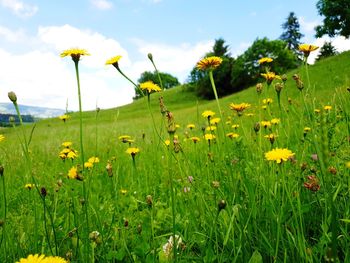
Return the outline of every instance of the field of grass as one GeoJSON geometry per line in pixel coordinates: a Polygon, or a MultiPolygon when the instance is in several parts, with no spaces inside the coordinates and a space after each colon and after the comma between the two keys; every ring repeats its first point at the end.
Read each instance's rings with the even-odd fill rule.
{"type": "MultiPolygon", "coordinates": [[[[210,121],[220,116],[216,102],[199,99],[191,92],[179,87],[150,95],[150,108],[146,98],[119,108],[83,113],[83,130],[84,160],[80,151],[79,113],[72,113],[66,123],[58,119],[46,119],[35,124],[2,129],[5,140],[1,141],[0,161],[3,168],[0,172],[0,262],[15,262],[32,254],[59,256],[71,262],[334,262],[350,262],[350,155],[350,52],[345,52],[335,57],[329,58],[308,67],[309,81],[304,66],[287,74],[287,80],[281,92],[281,103],[279,107],[274,85],[276,80],[269,86],[263,82],[263,92],[259,95],[254,87],[220,99],[223,119],[211,125],[213,130],[207,130],[210,121]],[[289,149],[289,157],[278,163],[275,159],[280,155],[270,151],[277,149],[289,149]],[[79,154],[76,158],[63,160],[58,156],[63,149],[79,154]],[[250,103],[250,107],[241,112],[230,109],[230,104],[250,103]],[[166,116],[160,113],[159,101],[160,95],[171,114],[166,116]],[[292,76],[299,74],[304,84],[304,90],[298,90],[292,76]],[[207,110],[217,113],[210,118],[201,116],[207,110]],[[91,165],[83,169],[82,162],[97,156],[90,161],[91,165]],[[123,143],[119,136],[129,135],[132,139],[123,143]],[[64,147],[63,142],[72,142],[72,146],[64,147]],[[131,155],[125,151],[135,151],[140,150],[131,155]],[[265,103],[271,97],[272,103],[265,103]],[[175,123],[176,131],[172,133],[175,123]]],[[[17,94],[19,102],[22,94],[17,94]]]]}

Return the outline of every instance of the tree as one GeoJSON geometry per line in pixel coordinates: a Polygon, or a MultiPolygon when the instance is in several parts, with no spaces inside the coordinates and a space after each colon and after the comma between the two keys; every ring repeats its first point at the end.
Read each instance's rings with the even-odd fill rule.
{"type": "Polygon", "coordinates": [[[350,0],[319,0],[316,6],[320,15],[324,17],[323,24],[316,27],[316,37],[321,37],[324,35],[328,35],[331,37],[338,35],[344,36],[345,38],[349,38],[350,34],[350,0]]]}
{"type": "Polygon", "coordinates": [[[270,70],[277,74],[281,74],[285,72],[290,69],[294,68],[298,66],[300,62],[295,55],[291,50],[285,48],[285,42],[281,40],[274,40],[270,41],[270,40],[266,38],[261,39],[256,39],[252,45],[242,55],[238,56],[233,67],[231,75],[231,83],[235,92],[243,89],[257,82],[260,77],[261,69],[258,60],[263,57],[269,57],[274,59],[270,66],[270,70]]]}
{"type": "MultiPolygon", "coordinates": [[[[161,76],[162,84],[164,89],[167,89],[180,85],[180,83],[177,78],[168,73],[159,72],[160,78],[161,76]]],[[[143,72],[138,80],[138,82],[139,84],[147,81],[151,81],[161,87],[158,76],[156,72],[144,71],[146,72],[143,72]]],[[[136,99],[142,96],[141,92],[139,90],[135,90],[136,94],[135,98],[133,99],[136,99]]]]}
{"type": "MultiPolygon", "coordinates": [[[[221,38],[216,39],[213,47],[211,51],[205,54],[205,57],[212,56],[216,56],[221,57],[223,61],[219,67],[214,70],[213,74],[219,97],[229,94],[233,92],[231,84],[231,73],[234,60],[230,55],[229,50],[229,46],[225,44],[225,40],[221,38]]],[[[194,67],[191,72],[189,78],[190,85],[194,86],[194,90],[195,90],[198,96],[208,99],[213,99],[214,97],[208,73],[203,71],[201,71],[194,67]]]]}
{"type": "Polygon", "coordinates": [[[338,53],[336,49],[329,40],[329,42],[326,41],[320,49],[320,51],[318,57],[317,56],[316,61],[318,61],[324,58],[336,55],[338,53]]]}
{"type": "Polygon", "coordinates": [[[287,48],[292,51],[298,55],[299,55],[298,49],[299,43],[300,45],[300,40],[304,35],[300,33],[300,25],[298,20],[294,12],[290,12],[289,16],[287,18],[286,22],[282,24],[282,29],[283,27],[284,31],[279,38],[287,43],[287,48]]]}

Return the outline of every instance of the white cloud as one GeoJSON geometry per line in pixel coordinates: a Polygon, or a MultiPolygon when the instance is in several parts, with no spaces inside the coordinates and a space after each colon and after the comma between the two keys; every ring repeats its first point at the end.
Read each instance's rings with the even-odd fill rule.
{"type": "Polygon", "coordinates": [[[107,10],[112,8],[113,7],[113,3],[107,0],[91,0],[92,5],[101,10],[107,10]]]}
{"type": "Polygon", "coordinates": [[[38,10],[38,7],[34,5],[30,5],[23,2],[24,1],[16,0],[0,0],[0,4],[6,8],[10,9],[14,13],[19,16],[24,17],[29,17],[35,15],[38,10]]]}
{"type": "Polygon", "coordinates": [[[334,38],[329,38],[331,37],[324,36],[324,37],[316,39],[312,44],[320,47],[319,49],[314,52],[311,52],[309,57],[308,60],[309,63],[314,63],[314,62],[317,57],[319,53],[320,49],[326,41],[329,42],[331,42],[338,52],[342,52],[345,51],[350,50],[350,39],[346,39],[346,38],[342,36],[338,36],[334,38]]]}
{"type": "MultiPolygon", "coordinates": [[[[167,72],[178,77],[181,82],[185,81],[188,76],[190,71],[201,58],[209,51],[210,51],[213,45],[213,41],[206,41],[197,43],[193,45],[186,43],[176,46],[158,43],[151,43],[136,39],[134,42],[138,47],[138,51],[146,58],[148,53],[152,53],[153,57],[158,69],[163,72],[167,72]]],[[[143,60],[135,63],[135,67],[139,70],[142,68],[148,70],[153,71],[152,64],[147,60],[143,60]]]]}
{"type": "Polygon", "coordinates": [[[299,17],[298,22],[299,20],[301,33],[305,34],[306,35],[315,34],[315,27],[321,23],[319,20],[312,21],[308,21],[303,17],[299,17]]]}
{"type": "Polygon", "coordinates": [[[0,25],[0,36],[4,38],[6,40],[10,42],[18,42],[20,40],[25,38],[24,32],[22,30],[14,31],[0,25]]]}
{"type": "Polygon", "coordinates": [[[69,58],[61,58],[59,55],[63,50],[76,47],[86,49],[91,55],[82,58],[79,64],[82,97],[83,97],[83,110],[93,110],[96,106],[96,101],[100,108],[111,108],[131,102],[134,95],[134,87],[118,73],[114,66],[104,66],[106,60],[116,55],[121,55],[120,65],[122,69],[132,80],[136,81],[145,70],[153,70],[152,65],[146,56],[149,52],[153,53],[154,59],[159,70],[163,72],[168,72],[178,77],[180,81],[184,81],[195,64],[203,55],[211,49],[214,41],[207,41],[194,44],[182,44],[177,46],[155,43],[149,43],[142,40],[134,40],[142,59],[130,61],[128,52],[115,40],[98,33],[88,30],[83,30],[67,25],[62,26],[39,27],[36,35],[28,37],[23,34],[18,37],[15,33],[12,37],[8,28],[0,28],[0,35],[6,35],[8,40],[27,45],[23,50],[30,50],[22,53],[14,53],[0,47],[0,66],[1,70],[0,89],[4,92],[0,92],[0,101],[8,102],[7,92],[13,90],[17,95],[20,104],[64,109],[68,97],[69,103],[69,110],[78,110],[76,81],[73,61],[69,58]],[[36,40],[34,45],[31,41],[34,36],[36,40]]]}

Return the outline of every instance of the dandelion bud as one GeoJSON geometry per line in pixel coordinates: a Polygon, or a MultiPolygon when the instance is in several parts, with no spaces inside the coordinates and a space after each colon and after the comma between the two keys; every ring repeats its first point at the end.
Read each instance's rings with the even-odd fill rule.
{"type": "Polygon", "coordinates": [[[101,234],[97,231],[92,231],[89,235],[89,239],[94,242],[96,242],[98,239],[100,235],[101,234]]]}
{"type": "Polygon", "coordinates": [[[112,177],[113,175],[113,171],[112,164],[108,161],[107,165],[106,166],[107,173],[109,177],[112,177]]]}
{"type": "Polygon", "coordinates": [[[153,57],[152,53],[148,53],[148,55],[147,55],[149,59],[149,60],[153,61],[153,57]]]}
{"type": "Polygon", "coordinates": [[[4,168],[1,164],[0,169],[0,177],[3,176],[4,172],[4,168]]]}
{"type": "Polygon", "coordinates": [[[302,170],[300,171],[305,171],[308,166],[309,165],[305,162],[304,161],[301,165],[300,169],[302,170]]]}
{"type": "Polygon", "coordinates": [[[137,231],[139,235],[140,234],[142,233],[142,226],[140,223],[137,227],[137,231]]]}
{"type": "Polygon", "coordinates": [[[129,223],[127,219],[125,219],[124,224],[125,227],[127,228],[129,225],[129,223]]]}
{"type": "Polygon", "coordinates": [[[86,201],[84,198],[80,198],[79,202],[80,202],[81,205],[85,205],[86,201]]]}
{"type": "Polygon", "coordinates": [[[11,92],[8,93],[8,96],[9,98],[14,104],[17,103],[17,97],[15,93],[11,91],[11,92]]]}
{"type": "Polygon", "coordinates": [[[304,86],[303,82],[300,80],[298,80],[296,84],[297,84],[297,87],[300,91],[303,90],[304,86]]]}
{"type": "Polygon", "coordinates": [[[0,219],[0,227],[2,227],[5,223],[6,222],[2,219],[0,219]]]}
{"type": "Polygon", "coordinates": [[[258,122],[257,121],[254,125],[254,130],[256,133],[259,132],[260,128],[260,123],[258,122]]]}
{"type": "Polygon", "coordinates": [[[337,173],[337,169],[334,167],[332,166],[328,168],[328,170],[332,175],[336,175],[337,173]]]}
{"type": "Polygon", "coordinates": [[[40,191],[42,197],[45,198],[47,195],[47,191],[45,187],[42,187],[40,191]]]}
{"type": "Polygon", "coordinates": [[[256,90],[258,94],[261,94],[263,88],[263,84],[261,83],[257,83],[256,86],[256,90]]]}
{"type": "Polygon", "coordinates": [[[220,186],[220,182],[218,181],[212,181],[212,187],[215,188],[219,188],[220,186]]]}
{"type": "Polygon", "coordinates": [[[168,123],[168,127],[167,129],[169,134],[174,134],[176,130],[176,126],[173,114],[169,111],[168,110],[166,117],[167,115],[168,123]]]}
{"type": "Polygon", "coordinates": [[[164,102],[162,95],[159,99],[160,110],[162,115],[164,116],[167,112],[168,111],[164,103],[164,102]]]}
{"type": "Polygon", "coordinates": [[[298,74],[294,74],[292,77],[295,81],[300,80],[300,78],[298,74]]]}
{"type": "Polygon", "coordinates": [[[152,206],[153,202],[153,199],[151,195],[147,195],[146,198],[146,203],[150,206],[152,206]]]}
{"type": "Polygon", "coordinates": [[[68,261],[69,263],[70,261],[71,260],[73,256],[73,252],[70,250],[65,254],[65,257],[68,261]]]}
{"type": "Polygon", "coordinates": [[[279,82],[275,84],[275,89],[277,93],[280,93],[284,85],[282,85],[284,84],[279,82]]]}
{"type": "Polygon", "coordinates": [[[285,74],[284,73],[281,77],[281,79],[283,82],[284,84],[287,80],[287,75],[285,74]]]}
{"type": "Polygon", "coordinates": [[[224,209],[225,209],[227,204],[226,205],[226,201],[222,199],[222,200],[219,201],[218,206],[219,212],[224,209]]]}

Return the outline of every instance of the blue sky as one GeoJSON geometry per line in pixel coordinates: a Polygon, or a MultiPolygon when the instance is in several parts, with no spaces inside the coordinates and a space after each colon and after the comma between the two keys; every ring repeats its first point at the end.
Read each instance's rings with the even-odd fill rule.
{"type": "MultiPolygon", "coordinates": [[[[96,105],[102,108],[109,108],[131,102],[133,94],[133,87],[119,75],[113,67],[103,65],[107,59],[116,55],[122,55],[120,65],[124,72],[136,81],[142,72],[153,69],[147,58],[147,53],[152,52],[159,69],[177,76],[181,82],[185,81],[191,69],[200,58],[211,49],[214,40],[221,37],[225,39],[233,56],[241,54],[257,38],[267,37],[271,39],[277,39],[282,32],[281,25],[291,11],[295,12],[301,25],[301,32],[305,35],[302,42],[322,44],[323,39],[315,39],[313,27],[322,21],[316,10],[316,0],[253,0],[247,1],[229,0],[72,0],[0,0],[0,87],[0,102],[7,102],[7,91],[16,91],[20,104],[64,108],[68,98],[68,109],[77,110],[76,88],[72,60],[59,58],[59,54],[62,50],[77,47],[87,49],[92,55],[88,57],[84,57],[80,64],[83,100],[83,108],[87,110],[94,109],[96,105]]],[[[341,50],[349,49],[349,43],[341,38],[337,43],[341,50]]]]}

